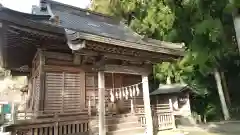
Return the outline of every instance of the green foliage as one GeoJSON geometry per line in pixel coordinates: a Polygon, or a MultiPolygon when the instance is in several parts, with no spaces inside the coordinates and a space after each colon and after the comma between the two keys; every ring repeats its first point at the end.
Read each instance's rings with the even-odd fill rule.
{"type": "Polygon", "coordinates": [[[94,0],[92,6],[91,4],[91,9],[97,12],[103,13],[104,14],[113,15],[111,11],[110,9],[109,11],[109,8],[110,4],[108,0],[94,0]]]}
{"type": "Polygon", "coordinates": [[[234,3],[235,7],[239,8],[240,6],[240,1],[239,0],[235,0],[234,3]]]}

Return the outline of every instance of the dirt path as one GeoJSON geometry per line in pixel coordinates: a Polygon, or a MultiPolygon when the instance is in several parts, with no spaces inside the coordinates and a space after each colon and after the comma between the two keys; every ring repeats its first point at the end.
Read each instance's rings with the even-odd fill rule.
{"type": "Polygon", "coordinates": [[[182,127],[178,130],[185,133],[183,134],[192,135],[240,135],[240,122],[236,121],[231,121],[233,122],[227,121],[229,122],[221,122],[211,123],[204,125],[199,125],[196,127],[182,127]]]}
{"type": "Polygon", "coordinates": [[[200,125],[193,127],[195,126],[189,127],[179,127],[178,129],[169,131],[163,131],[158,133],[158,135],[240,135],[240,122],[233,121],[235,122],[226,122],[210,123],[206,125],[200,125]]]}

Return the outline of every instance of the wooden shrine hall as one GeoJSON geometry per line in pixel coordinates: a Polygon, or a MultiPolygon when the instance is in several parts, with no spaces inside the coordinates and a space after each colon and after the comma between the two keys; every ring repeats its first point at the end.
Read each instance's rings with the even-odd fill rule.
{"type": "Polygon", "coordinates": [[[49,0],[40,0],[40,6],[33,6],[32,10],[32,14],[17,12],[1,6],[0,11],[0,63],[3,68],[10,70],[13,76],[28,76],[28,89],[26,103],[26,107],[24,111],[15,110],[12,122],[4,127],[5,131],[20,135],[62,135],[83,134],[98,135],[145,134],[152,135],[154,127],[153,118],[150,102],[148,76],[152,71],[152,64],[164,61],[169,61],[177,58],[183,55],[183,45],[165,42],[142,37],[134,32],[117,19],[97,13],[49,0]]]}

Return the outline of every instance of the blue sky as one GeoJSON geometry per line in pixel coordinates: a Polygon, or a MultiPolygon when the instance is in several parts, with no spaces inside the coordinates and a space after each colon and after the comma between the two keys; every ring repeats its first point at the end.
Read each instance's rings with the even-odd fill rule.
{"type": "MultiPolygon", "coordinates": [[[[39,1],[41,0],[0,0],[0,3],[5,7],[7,7],[14,10],[21,11],[19,12],[31,13],[31,9],[32,5],[39,5],[39,1]]],[[[72,5],[78,7],[85,8],[90,4],[90,0],[54,0],[56,1],[67,4],[72,5]]]]}

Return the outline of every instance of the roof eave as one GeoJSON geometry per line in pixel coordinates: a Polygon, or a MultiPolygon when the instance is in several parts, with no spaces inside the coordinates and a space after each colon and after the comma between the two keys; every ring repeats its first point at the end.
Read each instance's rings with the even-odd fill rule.
{"type": "Polygon", "coordinates": [[[167,91],[163,91],[162,93],[158,92],[161,91],[158,87],[158,89],[153,91],[153,92],[150,93],[151,96],[158,95],[162,95],[173,94],[177,94],[183,92],[190,91],[190,89],[188,85],[187,84],[183,84],[182,87],[183,88],[181,88],[177,91],[169,91],[171,92],[167,91]]]}
{"type": "Polygon", "coordinates": [[[171,55],[178,57],[180,57],[184,56],[184,50],[182,49],[178,49],[168,48],[166,47],[153,44],[142,43],[138,43],[121,40],[107,37],[102,36],[88,33],[86,32],[78,32],[80,31],[76,32],[75,36],[73,40],[78,39],[83,39],[93,41],[100,42],[108,44],[117,45],[123,47],[132,48],[147,51],[158,53],[161,53],[171,55]]]}

